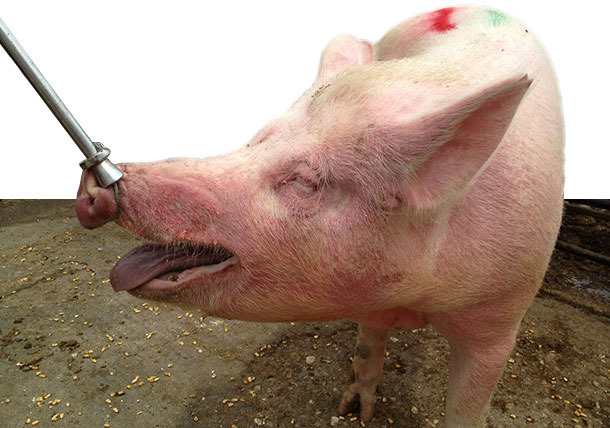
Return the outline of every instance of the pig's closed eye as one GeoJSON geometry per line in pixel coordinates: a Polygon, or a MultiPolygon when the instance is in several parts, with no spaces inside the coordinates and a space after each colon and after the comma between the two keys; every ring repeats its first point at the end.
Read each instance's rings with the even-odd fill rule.
{"type": "Polygon", "coordinates": [[[306,197],[318,192],[320,181],[318,176],[316,173],[309,165],[302,163],[291,169],[280,181],[278,186],[281,192],[288,194],[291,194],[296,197],[306,197]]]}
{"type": "Polygon", "coordinates": [[[312,168],[305,164],[301,164],[291,169],[276,183],[276,191],[280,202],[294,215],[302,218],[311,216],[319,209],[322,187],[322,183],[318,175],[312,168]]]}
{"type": "Polygon", "coordinates": [[[312,179],[302,177],[302,176],[295,175],[286,179],[281,182],[282,187],[292,187],[295,191],[303,193],[313,193],[318,190],[318,186],[317,182],[312,179]]]}

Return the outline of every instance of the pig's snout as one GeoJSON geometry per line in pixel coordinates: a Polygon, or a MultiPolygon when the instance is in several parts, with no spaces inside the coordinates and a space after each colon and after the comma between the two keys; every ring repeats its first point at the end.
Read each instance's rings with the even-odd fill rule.
{"type": "Polygon", "coordinates": [[[93,229],[102,226],[113,219],[119,209],[115,196],[113,186],[106,188],[100,187],[93,173],[89,171],[84,171],[82,175],[77,197],[76,210],[78,219],[84,228],[93,229]]]}

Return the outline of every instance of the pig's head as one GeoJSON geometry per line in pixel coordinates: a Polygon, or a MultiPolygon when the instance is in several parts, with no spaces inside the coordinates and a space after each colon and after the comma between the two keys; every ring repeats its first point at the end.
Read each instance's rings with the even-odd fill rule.
{"type": "Polygon", "coordinates": [[[336,319],[393,307],[397,294],[428,281],[439,214],[462,196],[499,144],[530,82],[523,74],[470,87],[410,75],[408,60],[375,62],[373,46],[349,36],[338,36],[324,50],[316,83],[286,113],[266,126],[245,147],[228,155],[202,160],[178,159],[148,164],[123,164],[124,177],[119,181],[120,209],[111,188],[99,188],[90,172],[83,174],[77,202],[77,216],[86,228],[100,227],[116,215],[120,224],[150,241],[124,255],[111,272],[111,282],[116,291],[126,290],[137,296],[192,305],[214,315],[232,318],[269,321],[336,319]]]}

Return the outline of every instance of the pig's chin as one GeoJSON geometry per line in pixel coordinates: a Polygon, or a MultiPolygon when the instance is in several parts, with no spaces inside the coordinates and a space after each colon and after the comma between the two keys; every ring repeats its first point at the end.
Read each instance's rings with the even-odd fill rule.
{"type": "Polygon", "coordinates": [[[124,255],[114,267],[110,274],[110,281],[115,291],[128,291],[137,293],[149,291],[157,293],[171,292],[186,286],[198,279],[224,271],[237,263],[237,258],[229,251],[224,248],[217,246],[179,242],[164,244],[148,243],[135,248],[124,255]]]}

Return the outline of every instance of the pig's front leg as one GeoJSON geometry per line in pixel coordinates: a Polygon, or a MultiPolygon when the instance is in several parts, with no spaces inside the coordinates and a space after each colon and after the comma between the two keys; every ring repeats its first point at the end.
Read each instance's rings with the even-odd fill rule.
{"type": "Polygon", "coordinates": [[[339,407],[339,413],[344,415],[360,406],[360,420],[369,421],[373,416],[376,399],[376,394],[381,382],[385,349],[390,329],[385,327],[381,328],[359,323],[358,336],[353,362],[354,380],[347,388],[342,397],[339,407]]]}
{"type": "Polygon", "coordinates": [[[453,313],[438,313],[429,316],[430,323],[448,339],[451,349],[450,357],[448,391],[445,403],[446,413],[444,426],[448,428],[483,428],[489,407],[492,394],[500,378],[514,346],[519,324],[524,312],[525,307],[518,308],[506,298],[496,302],[484,302],[453,313]]]}

